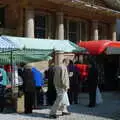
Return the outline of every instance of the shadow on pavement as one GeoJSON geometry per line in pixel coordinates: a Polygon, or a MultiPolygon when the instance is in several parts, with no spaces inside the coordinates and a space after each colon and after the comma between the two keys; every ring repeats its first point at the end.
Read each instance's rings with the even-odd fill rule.
{"type": "Polygon", "coordinates": [[[109,119],[107,118],[115,120],[120,120],[120,101],[119,97],[120,99],[120,94],[118,93],[103,93],[103,103],[99,105],[95,105],[97,106],[93,108],[90,108],[86,105],[88,105],[88,101],[87,96],[84,96],[80,97],[80,99],[79,104],[75,105],[71,105],[69,108],[69,111],[73,113],[85,115],[91,116],[95,116],[104,118],[109,119]],[[87,102],[86,100],[87,98],[87,102]]]}
{"type": "Polygon", "coordinates": [[[49,116],[49,115],[45,113],[40,113],[34,112],[31,114],[22,114],[24,113],[20,114],[19,115],[31,117],[35,117],[44,118],[48,118],[49,116]]]}

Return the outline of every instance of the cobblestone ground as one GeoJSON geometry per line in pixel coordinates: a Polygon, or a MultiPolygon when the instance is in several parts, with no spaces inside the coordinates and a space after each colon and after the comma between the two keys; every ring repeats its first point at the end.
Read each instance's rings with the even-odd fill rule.
{"type": "MultiPolygon", "coordinates": [[[[94,108],[89,108],[87,107],[88,101],[88,95],[86,94],[81,94],[79,98],[79,104],[77,105],[71,105],[69,109],[72,114],[69,116],[58,116],[60,117],[56,119],[59,120],[120,120],[120,97],[119,93],[114,93],[116,92],[112,93],[102,93],[104,101],[103,102],[101,105],[98,105],[94,108]]],[[[6,114],[8,113],[2,114],[0,114],[0,120],[49,120],[48,116],[50,108],[51,107],[45,107],[38,110],[34,110],[33,113],[33,114],[28,115],[22,114],[12,113],[6,114]]],[[[56,114],[61,115],[61,113],[59,112],[56,114]]]]}

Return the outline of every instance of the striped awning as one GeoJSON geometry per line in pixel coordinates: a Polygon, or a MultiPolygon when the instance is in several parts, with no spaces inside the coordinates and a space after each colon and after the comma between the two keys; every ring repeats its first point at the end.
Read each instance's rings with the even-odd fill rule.
{"type": "Polygon", "coordinates": [[[0,52],[8,51],[13,50],[17,49],[16,48],[15,46],[11,41],[3,39],[4,38],[0,37],[0,52]]]}

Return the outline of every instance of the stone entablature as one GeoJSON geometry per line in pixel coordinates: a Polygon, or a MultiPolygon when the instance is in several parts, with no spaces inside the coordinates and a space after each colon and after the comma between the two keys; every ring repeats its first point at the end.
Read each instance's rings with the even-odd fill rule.
{"type": "Polygon", "coordinates": [[[81,0],[90,4],[94,4],[99,6],[106,7],[107,9],[107,7],[104,1],[102,0],[81,0]]]}

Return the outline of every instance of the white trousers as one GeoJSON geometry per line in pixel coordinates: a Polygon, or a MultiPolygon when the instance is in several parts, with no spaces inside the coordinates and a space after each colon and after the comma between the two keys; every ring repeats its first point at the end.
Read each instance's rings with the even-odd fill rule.
{"type": "Polygon", "coordinates": [[[65,91],[65,90],[60,88],[56,88],[57,96],[56,100],[51,109],[50,114],[52,115],[56,114],[57,110],[59,110],[63,112],[68,112],[67,107],[69,105],[68,96],[64,96],[67,95],[67,91],[65,91]],[[67,98],[67,100],[63,100],[65,99],[63,98],[67,98]],[[64,102],[66,101],[66,103],[64,102]]]}

